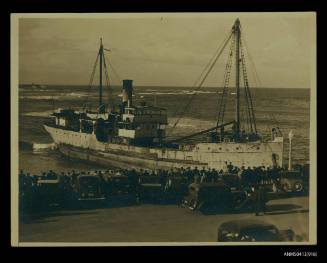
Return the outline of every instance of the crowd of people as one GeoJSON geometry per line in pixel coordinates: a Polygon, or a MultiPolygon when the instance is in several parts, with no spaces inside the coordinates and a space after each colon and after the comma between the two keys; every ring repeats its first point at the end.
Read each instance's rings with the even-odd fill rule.
{"type": "MultiPolygon", "coordinates": [[[[51,180],[52,183],[57,182],[63,190],[61,193],[67,193],[77,189],[78,178],[85,176],[97,176],[100,180],[103,186],[110,185],[110,178],[122,176],[128,177],[130,183],[136,186],[141,182],[140,177],[159,177],[166,192],[169,186],[169,178],[182,178],[184,183],[188,184],[193,183],[211,183],[222,182],[232,188],[239,190],[251,191],[258,196],[258,201],[256,207],[256,214],[260,211],[265,211],[265,204],[263,196],[265,196],[265,184],[271,185],[274,184],[278,186],[281,174],[287,169],[279,167],[270,168],[270,167],[237,167],[227,162],[225,168],[219,170],[203,167],[200,169],[196,167],[161,169],[148,170],[144,169],[137,170],[133,169],[99,170],[93,171],[76,171],[74,170],[58,173],[52,170],[48,172],[44,172],[40,175],[25,173],[21,170],[19,174],[19,195],[24,204],[33,206],[33,196],[39,196],[38,193],[42,192],[41,184],[48,183],[47,180],[51,180]]],[[[45,196],[50,195],[45,192],[45,196]]]]}
{"type": "Polygon", "coordinates": [[[199,170],[196,166],[193,169],[189,167],[185,168],[158,169],[150,170],[142,169],[138,170],[132,169],[103,170],[91,171],[75,171],[75,170],[58,173],[51,170],[48,172],[44,172],[40,175],[25,173],[21,170],[19,176],[19,185],[21,190],[27,187],[37,187],[39,180],[59,180],[59,182],[65,184],[76,185],[77,178],[82,175],[97,175],[106,182],[110,176],[117,176],[122,175],[134,178],[138,178],[142,176],[159,176],[164,178],[173,177],[184,177],[189,183],[194,182],[201,183],[223,181],[236,187],[246,187],[248,186],[253,187],[258,184],[268,184],[274,181],[278,181],[278,178],[281,171],[285,170],[285,168],[277,167],[272,168],[263,166],[250,168],[250,167],[245,168],[244,166],[240,168],[226,163],[226,168],[219,170],[203,167],[199,170]]]}

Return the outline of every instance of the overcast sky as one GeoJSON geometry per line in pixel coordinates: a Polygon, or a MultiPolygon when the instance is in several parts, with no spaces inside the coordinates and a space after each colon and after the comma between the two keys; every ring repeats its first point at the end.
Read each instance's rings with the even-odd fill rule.
{"type": "MultiPolygon", "coordinates": [[[[121,17],[114,15],[110,18],[99,19],[95,18],[19,18],[19,83],[82,85],[88,84],[102,36],[105,48],[112,50],[106,56],[118,74],[121,79],[133,79],[136,85],[173,86],[192,86],[202,71],[230,30],[236,18],[239,17],[247,46],[262,84],[267,87],[310,88],[313,49],[315,44],[313,37],[315,19],[312,13],[292,14],[277,13],[273,14],[218,14],[140,14],[133,16],[126,14],[121,17]]],[[[205,85],[214,86],[221,86],[227,56],[223,54],[205,85]]],[[[109,71],[113,84],[119,84],[118,79],[109,71]]],[[[253,70],[251,64],[247,61],[249,71],[253,70]]]]}

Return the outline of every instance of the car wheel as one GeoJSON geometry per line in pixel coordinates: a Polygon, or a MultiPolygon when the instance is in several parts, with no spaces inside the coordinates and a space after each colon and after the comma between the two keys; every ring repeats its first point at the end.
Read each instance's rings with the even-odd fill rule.
{"type": "Polygon", "coordinates": [[[192,199],[193,200],[190,200],[187,207],[192,211],[196,210],[197,209],[197,205],[198,205],[196,200],[192,199]]]}
{"type": "Polygon", "coordinates": [[[185,208],[186,207],[188,206],[188,201],[187,200],[183,198],[181,202],[181,207],[185,208]]]}
{"type": "Polygon", "coordinates": [[[290,186],[288,184],[284,184],[283,183],[282,188],[284,192],[289,192],[290,190],[290,186]]]}
{"type": "Polygon", "coordinates": [[[297,192],[302,192],[303,190],[303,186],[301,182],[295,182],[294,187],[294,191],[297,192]]]}

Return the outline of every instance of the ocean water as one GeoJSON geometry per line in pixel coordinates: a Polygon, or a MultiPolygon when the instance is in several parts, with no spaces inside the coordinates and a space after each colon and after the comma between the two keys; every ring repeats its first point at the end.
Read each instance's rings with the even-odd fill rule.
{"type": "MultiPolygon", "coordinates": [[[[272,127],[278,126],[285,138],[284,157],[284,163],[288,162],[288,134],[292,129],[294,136],[292,143],[293,163],[302,164],[309,161],[310,100],[310,89],[286,88],[282,89],[272,88],[256,88],[251,90],[255,112],[257,128],[260,135],[265,138],[269,135],[272,127]]],[[[167,109],[169,125],[167,127],[166,134],[168,138],[174,138],[216,126],[218,107],[222,89],[217,88],[202,88],[195,94],[194,89],[186,87],[134,87],[133,104],[145,100],[149,104],[159,106],[167,109]],[[175,128],[172,127],[177,120],[180,120],[175,128]]],[[[89,88],[84,86],[48,86],[40,88],[35,88],[28,86],[19,86],[19,141],[41,144],[48,144],[52,142],[51,137],[47,134],[42,125],[48,119],[51,112],[59,108],[81,108],[85,102],[96,108],[98,101],[98,87],[89,88]]],[[[99,169],[104,167],[82,161],[72,161],[62,156],[55,150],[50,149],[37,151],[22,149],[19,154],[19,167],[25,171],[36,174],[51,169],[55,171],[82,170],[99,169]]],[[[229,88],[226,103],[225,121],[235,120],[235,89],[229,88]]],[[[118,104],[121,100],[121,86],[103,90],[103,102],[110,104],[118,104]]],[[[246,124],[245,109],[243,99],[241,103],[241,122],[246,124]]]]}

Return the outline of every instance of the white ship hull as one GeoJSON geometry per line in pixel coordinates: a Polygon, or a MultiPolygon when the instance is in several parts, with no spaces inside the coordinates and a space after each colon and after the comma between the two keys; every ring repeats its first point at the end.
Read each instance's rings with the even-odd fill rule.
{"type": "Polygon", "coordinates": [[[158,168],[165,169],[175,167],[205,167],[209,168],[222,169],[226,166],[226,162],[239,167],[243,166],[247,167],[268,166],[273,167],[274,161],[278,166],[282,166],[283,146],[283,137],[277,137],[274,141],[266,142],[257,142],[237,143],[233,142],[215,143],[199,143],[190,149],[152,148],[99,142],[94,134],[82,133],[43,125],[50,135],[60,151],[67,156],[96,162],[106,165],[124,168],[128,167],[133,168],[154,169],[158,168]]]}

